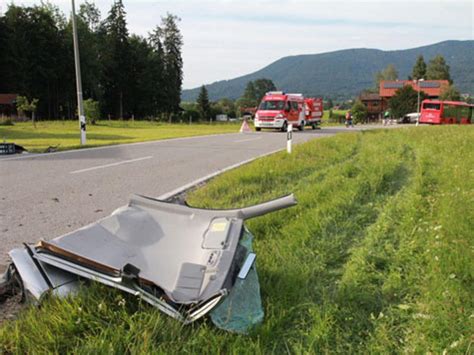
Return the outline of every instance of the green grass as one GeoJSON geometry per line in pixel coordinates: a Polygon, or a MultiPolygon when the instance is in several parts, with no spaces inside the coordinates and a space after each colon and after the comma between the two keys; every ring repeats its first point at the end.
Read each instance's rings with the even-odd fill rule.
{"type": "MultiPolygon", "coordinates": [[[[345,116],[345,115],[348,110],[332,110],[332,111],[334,115],[345,116]]],[[[329,119],[329,111],[331,110],[324,110],[323,115],[323,119],[329,119]]]]}
{"type": "Polygon", "coordinates": [[[329,110],[324,110],[322,120],[322,127],[333,126],[344,125],[343,118],[344,118],[347,111],[348,110],[332,110],[333,114],[333,118],[329,118],[329,110]]]}
{"type": "MultiPolygon", "coordinates": [[[[240,123],[186,124],[172,124],[143,121],[100,121],[95,125],[87,125],[87,147],[91,147],[115,144],[128,143],[184,137],[213,134],[238,132],[240,123]]],[[[23,146],[31,152],[44,152],[49,146],[58,146],[59,150],[83,148],[80,144],[80,133],[77,121],[43,121],[37,123],[36,129],[31,122],[16,123],[12,126],[0,126],[0,140],[15,143],[23,146]]]]}
{"type": "Polygon", "coordinates": [[[254,235],[265,316],[264,323],[247,336],[237,335],[218,330],[207,319],[185,326],[161,314],[153,308],[121,293],[97,286],[83,292],[75,299],[63,301],[52,298],[45,301],[40,309],[31,308],[23,312],[18,320],[9,322],[0,329],[0,353],[124,353],[271,353],[402,353],[465,354],[473,350],[474,309],[473,305],[474,283],[474,157],[472,150],[474,131],[471,127],[445,126],[441,127],[419,127],[353,133],[317,140],[296,146],[292,155],[279,153],[222,175],[189,196],[190,205],[221,208],[249,205],[291,192],[295,193],[299,203],[296,207],[248,221],[248,225],[254,235]]]}

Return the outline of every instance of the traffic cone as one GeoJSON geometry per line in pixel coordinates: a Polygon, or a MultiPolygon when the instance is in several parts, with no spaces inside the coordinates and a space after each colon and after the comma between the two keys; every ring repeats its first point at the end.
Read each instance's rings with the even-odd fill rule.
{"type": "Polygon", "coordinates": [[[243,121],[243,122],[240,129],[240,133],[251,132],[252,132],[252,131],[248,123],[246,117],[243,121]]]}

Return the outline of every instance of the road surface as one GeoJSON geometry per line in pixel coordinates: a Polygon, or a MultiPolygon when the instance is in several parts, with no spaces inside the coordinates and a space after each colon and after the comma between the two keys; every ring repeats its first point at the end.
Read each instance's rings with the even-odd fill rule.
{"type": "MultiPolygon", "coordinates": [[[[108,215],[117,208],[126,204],[131,194],[135,193],[155,197],[159,196],[212,173],[243,161],[286,147],[286,134],[274,132],[262,132],[243,134],[228,134],[166,140],[69,151],[49,154],[6,157],[0,158],[0,265],[6,265],[8,258],[8,251],[25,243],[34,243],[41,239],[48,240],[86,225],[108,215]]],[[[315,138],[333,135],[340,132],[357,130],[340,127],[313,131],[293,132],[293,143],[300,143],[315,138]]]]}

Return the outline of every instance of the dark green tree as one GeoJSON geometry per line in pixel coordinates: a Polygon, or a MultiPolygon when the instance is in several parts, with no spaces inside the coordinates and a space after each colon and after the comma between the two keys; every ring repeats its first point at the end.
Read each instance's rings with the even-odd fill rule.
{"type": "MultiPolygon", "coordinates": [[[[57,116],[61,100],[70,87],[66,75],[67,59],[64,55],[64,37],[65,33],[64,26],[65,20],[58,15],[58,11],[52,6],[43,4],[39,6],[27,7],[21,7],[10,5],[2,21],[7,28],[7,38],[8,44],[1,50],[6,57],[7,67],[10,73],[7,77],[10,83],[3,85],[8,87],[8,91],[18,93],[25,96],[39,98],[39,104],[37,109],[38,117],[52,118],[57,116]]],[[[3,77],[0,81],[6,80],[3,77]]]]}
{"type": "Polygon", "coordinates": [[[266,93],[270,91],[275,91],[276,87],[272,80],[265,78],[261,78],[254,81],[248,82],[243,94],[242,98],[246,106],[250,107],[258,105],[261,100],[266,93]]]}
{"type": "Polygon", "coordinates": [[[11,35],[10,31],[10,27],[7,25],[5,17],[0,17],[0,76],[0,93],[7,93],[12,91],[13,81],[14,76],[10,66],[12,59],[10,56],[12,53],[9,40],[11,35]]]}
{"type": "Polygon", "coordinates": [[[446,62],[443,56],[437,55],[430,61],[427,67],[426,74],[426,79],[431,80],[448,80],[451,84],[452,82],[450,75],[450,67],[446,62]]]}
{"type": "MultiPolygon", "coordinates": [[[[182,43],[182,38],[177,27],[177,18],[171,14],[165,18],[158,34],[154,33],[149,40],[129,35],[122,0],[115,0],[106,20],[101,21],[100,12],[92,1],[87,1],[80,6],[76,20],[78,29],[83,90],[84,98],[99,102],[102,118],[110,114],[114,117],[147,116],[156,116],[164,112],[175,112],[179,110],[179,104],[182,76],[182,61],[180,52],[182,43]],[[167,64],[165,77],[165,58],[167,54],[167,64]]],[[[22,96],[38,98],[37,118],[75,118],[77,105],[71,20],[66,19],[57,7],[48,2],[41,2],[41,5],[28,7],[9,4],[4,16],[0,16],[0,92],[18,93],[22,96]]]]}
{"type": "Polygon", "coordinates": [[[426,77],[426,72],[427,68],[426,64],[422,55],[419,55],[415,64],[412,70],[411,80],[416,80],[421,79],[426,77]]]}
{"type": "Polygon", "coordinates": [[[165,111],[168,115],[170,121],[172,116],[171,114],[179,112],[179,106],[180,102],[183,76],[183,63],[181,51],[183,44],[183,39],[177,24],[180,20],[180,18],[174,15],[168,13],[165,17],[162,18],[162,23],[158,30],[163,47],[164,76],[166,97],[165,106],[165,111]]]}
{"type": "Polygon", "coordinates": [[[270,91],[275,91],[276,87],[272,80],[264,78],[259,78],[261,79],[256,79],[253,83],[254,88],[255,92],[255,96],[254,98],[258,104],[266,93],[270,91]]]}
{"type": "Polygon", "coordinates": [[[104,96],[106,109],[109,113],[113,113],[115,117],[124,118],[124,113],[128,108],[127,103],[128,85],[130,77],[131,61],[131,52],[129,43],[128,32],[126,21],[126,13],[123,5],[122,0],[116,0],[112,6],[104,25],[106,35],[105,48],[103,51],[103,65],[104,69],[103,78],[105,88],[105,92],[104,96]]]}
{"type": "Polygon", "coordinates": [[[205,86],[203,85],[200,90],[197,100],[197,104],[199,113],[202,120],[208,120],[211,116],[211,106],[209,100],[208,92],[205,86]]]}
{"type": "Polygon", "coordinates": [[[147,114],[155,111],[155,92],[156,88],[153,75],[154,55],[153,49],[149,46],[147,40],[142,37],[135,35],[129,36],[130,54],[131,52],[130,62],[130,76],[128,88],[129,90],[129,109],[132,117],[145,117],[147,114]]]}
{"type": "MultiPolygon", "coordinates": [[[[98,33],[100,24],[100,12],[97,7],[93,4],[87,2],[81,5],[76,20],[77,25],[80,50],[81,72],[83,89],[83,94],[85,98],[91,98],[98,101],[102,98],[101,79],[102,67],[101,69],[100,61],[102,50],[98,33]]],[[[72,23],[68,22],[67,31],[68,55],[73,59],[73,42],[72,23]]],[[[74,70],[72,67],[70,70],[74,70]]]]}
{"type": "Polygon", "coordinates": [[[242,97],[245,101],[245,103],[248,107],[257,105],[257,95],[254,83],[253,81],[249,81],[244,91],[244,93],[242,97]]]}
{"type": "Polygon", "coordinates": [[[79,11],[78,16],[87,26],[91,32],[95,32],[99,30],[100,25],[101,21],[101,15],[100,11],[93,2],[85,1],[85,3],[81,4],[79,11]]]}
{"type": "Polygon", "coordinates": [[[168,91],[165,76],[164,51],[161,39],[160,37],[161,31],[158,25],[153,32],[149,36],[148,40],[151,46],[152,50],[150,61],[149,75],[153,82],[152,94],[153,96],[153,112],[155,116],[158,116],[165,112],[167,105],[167,95],[168,91]]]}
{"type": "MultiPolygon", "coordinates": [[[[398,89],[395,94],[389,101],[389,105],[391,113],[393,118],[397,119],[402,117],[408,113],[417,112],[418,93],[411,85],[407,85],[402,88],[398,89]]],[[[420,93],[420,103],[426,98],[426,94],[422,91],[420,93]]]]}
{"type": "Polygon", "coordinates": [[[226,98],[222,98],[224,99],[221,99],[215,103],[216,105],[219,109],[220,113],[228,115],[228,117],[236,117],[236,113],[235,104],[233,100],[226,98]]]}

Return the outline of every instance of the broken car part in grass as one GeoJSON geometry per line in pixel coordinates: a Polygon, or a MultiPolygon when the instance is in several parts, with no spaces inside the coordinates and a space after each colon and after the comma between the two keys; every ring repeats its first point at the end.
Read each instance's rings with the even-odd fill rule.
{"type": "Polygon", "coordinates": [[[0,143],[0,155],[20,154],[27,151],[24,147],[21,146],[14,143],[10,143],[2,142],[4,143],[0,143]]]}
{"type": "Polygon", "coordinates": [[[295,205],[296,201],[293,194],[261,204],[239,209],[223,210],[198,209],[138,195],[133,197],[128,205],[117,210],[107,217],[87,226],[49,241],[40,241],[37,245],[14,249],[9,254],[13,262],[0,280],[0,289],[6,291],[19,284],[24,297],[39,303],[46,294],[52,294],[62,297],[72,294],[79,289],[81,279],[92,280],[137,296],[166,314],[186,324],[193,322],[213,310],[211,318],[218,327],[237,332],[244,332],[263,319],[258,280],[254,264],[256,257],[252,250],[252,236],[244,224],[245,220],[295,205]]]}

